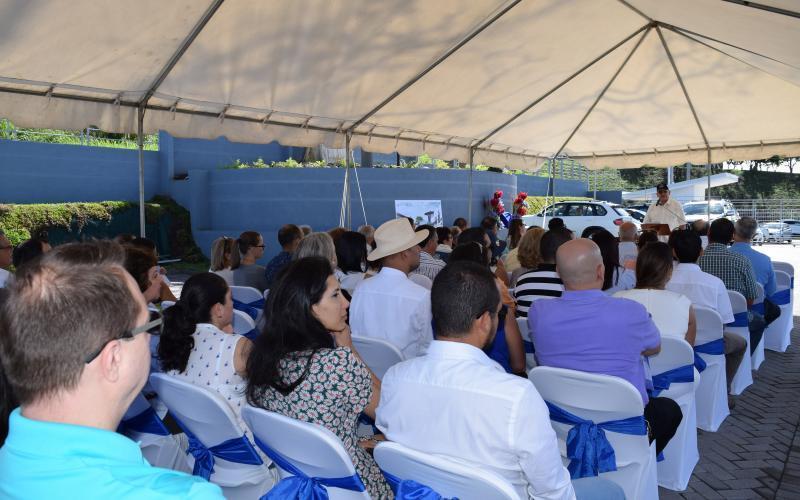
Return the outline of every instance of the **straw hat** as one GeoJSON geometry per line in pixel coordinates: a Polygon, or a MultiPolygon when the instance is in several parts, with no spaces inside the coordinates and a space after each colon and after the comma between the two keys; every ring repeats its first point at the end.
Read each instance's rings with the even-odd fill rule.
{"type": "Polygon", "coordinates": [[[416,245],[427,238],[429,233],[427,229],[415,232],[406,218],[398,218],[386,222],[377,229],[374,234],[374,239],[377,246],[367,257],[368,261],[373,261],[404,251],[416,245]]]}

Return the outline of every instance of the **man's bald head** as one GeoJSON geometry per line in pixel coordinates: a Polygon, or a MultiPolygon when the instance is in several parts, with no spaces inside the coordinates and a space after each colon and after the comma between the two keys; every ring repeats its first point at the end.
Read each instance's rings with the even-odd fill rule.
{"type": "Polygon", "coordinates": [[[601,253],[599,247],[592,240],[582,238],[569,241],[560,246],[556,255],[557,271],[567,290],[574,290],[601,289],[604,278],[604,267],[601,253]]]}
{"type": "Polygon", "coordinates": [[[619,235],[620,241],[634,242],[636,236],[637,228],[635,224],[631,222],[625,222],[619,226],[619,235]]]}

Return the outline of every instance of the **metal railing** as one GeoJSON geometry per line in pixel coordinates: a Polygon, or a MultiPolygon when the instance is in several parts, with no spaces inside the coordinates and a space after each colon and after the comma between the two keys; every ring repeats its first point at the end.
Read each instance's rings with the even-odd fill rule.
{"type": "Polygon", "coordinates": [[[800,220],[800,200],[796,199],[739,199],[735,200],[730,200],[738,212],[739,216],[750,216],[761,222],[765,222],[776,221],[786,219],[800,220]]]}

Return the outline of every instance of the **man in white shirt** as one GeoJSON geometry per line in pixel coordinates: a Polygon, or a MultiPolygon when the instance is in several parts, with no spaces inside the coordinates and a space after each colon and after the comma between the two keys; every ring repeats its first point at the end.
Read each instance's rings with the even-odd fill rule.
{"type": "MultiPolygon", "coordinates": [[[[507,373],[481,350],[494,340],[501,303],[494,277],[487,268],[471,262],[458,262],[447,266],[436,278],[432,291],[432,308],[438,335],[431,344],[426,355],[402,362],[390,368],[383,379],[380,402],[376,412],[376,424],[388,439],[424,453],[437,455],[497,474],[509,481],[522,498],[553,499],[573,499],[576,495],[560,455],[556,435],[551,426],[547,407],[533,385],[525,379],[507,373]]],[[[575,487],[589,486],[593,494],[604,488],[617,492],[619,488],[596,478],[580,481],[575,487]]]]}
{"type": "Polygon", "coordinates": [[[661,182],[656,187],[658,200],[649,207],[643,223],[667,224],[672,230],[687,223],[682,206],[678,201],[670,198],[670,191],[666,183],[661,182]]]}
{"type": "Polygon", "coordinates": [[[374,236],[378,247],[366,257],[370,261],[381,259],[382,270],[374,276],[363,280],[354,291],[350,308],[350,326],[353,335],[383,339],[396,346],[407,359],[423,354],[433,337],[431,322],[430,291],[410,280],[407,275],[420,265],[420,248],[417,244],[428,237],[428,231],[424,230],[416,233],[405,218],[398,218],[385,223],[376,230],[374,236]]]}
{"type": "MultiPolygon", "coordinates": [[[[690,230],[674,231],[668,240],[679,263],[675,266],[670,281],[666,284],[666,289],[682,294],[689,298],[693,305],[709,308],[719,313],[723,324],[735,321],[728,292],[722,280],[715,276],[702,271],[696,263],[702,253],[700,236],[690,230]]],[[[724,331],[723,336],[725,345],[726,373],[727,382],[729,387],[734,376],[745,354],[747,346],[746,341],[741,336],[724,331]]]]}
{"type": "Polygon", "coordinates": [[[0,230],[0,288],[5,287],[10,276],[10,272],[7,270],[12,261],[12,257],[13,247],[8,239],[2,230],[0,230]]]}

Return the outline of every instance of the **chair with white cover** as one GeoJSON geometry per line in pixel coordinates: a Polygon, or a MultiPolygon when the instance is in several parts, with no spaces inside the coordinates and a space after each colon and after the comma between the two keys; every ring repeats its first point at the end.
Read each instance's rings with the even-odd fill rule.
{"type": "Polygon", "coordinates": [[[232,324],[234,333],[244,336],[253,341],[258,334],[255,322],[249,315],[239,310],[234,309],[233,311],[232,324]]]}
{"type": "Polygon", "coordinates": [[[257,324],[262,316],[265,299],[263,294],[256,288],[245,286],[230,286],[231,293],[234,304],[234,309],[240,310],[248,314],[257,324]]]}
{"type": "Polygon", "coordinates": [[[270,493],[270,498],[299,498],[291,495],[312,481],[324,488],[331,500],[368,500],[370,497],[355,469],[350,457],[338,437],[323,426],[298,420],[248,405],[242,408],[242,417],[253,433],[257,444],[265,454],[271,458],[277,467],[281,479],[270,493]]]}
{"type": "MultiPolygon", "coordinates": [[[[724,331],[738,335],[746,340],[747,348],[737,371],[731,384],[731,394],[736,395],[740,394],[753,383],[752,374],[754,360],[758,357],[755,351],[752,356],[750,355],[751,343],[750,337],[747,304],[743,295],[735,291],[728,290],[728,294],[734,316],[734,321],[724,325],[724,331]]],[[[764,344],[762,339],[756,349],[760,354],[761,358],[763,359],[764,344]]]]}
{"type": "MultiPolygon", "coordinates": [[[[596,425],[605,431],[605,436],[614,452],[616,468],[608,467],[608,471],[598,468],[601,477],[618,484],[624,490],[626,498],[648,500],[658,498],[655,443],[649,444],[643,414],[644,409],[641,395],[634,386],[623,378],[544,366],[539,366],[529,371],[529,378],[550,408],[551,423],[556,433],[562,457],[569,466],[573,480],[581,476],[572,471],[580,463],[568,460],[567,438],[572,428],[579,429],[579,425],[560,422],[562,415],[555,414],[553,405],[583,420],[582,425],[596,425]]],[[[603,433],[586,432],[599,436],[603,433]]],[[[585,464],[592,468],[597,464],[585,464]]]]}
{"type": "Polygon", "coordinates": [[[233,499],[247,499],[258,498],[273,487],[273,476],[243,432],[226,400],[216,393],[165,374],[155,373],[150,376],[151,383],[172,415],[186,433],[190,443],[187,459],[195,475],[204,477],[221,487],[226,498],[233,499]]]}
{"type": "Polygon", "coordinates": [[[140,393],[136,397],[124,415],[117,431],[139,444],[143,456],[152,466],[181,471],[188,473],[192,471],[187,464],[185,452],[180,447],[178,438],[171,434],[146,398],[140,393]]]}
{"type": "MultiPolygon", "coordinates": [[[[752,367],[754,370],[758,370],[765,359],[764,352],[765,345],[764,340],[764,335],[752,355],[752,367]]],[[[763,301],[765,296],[764,287],[759,283],[757,283],[757,294],[753,304],[747,308],[758,312],[763,315],[764,313],[764,308],[763,301]]]]}
{"type": "Polygon", "coordinates": [[[790,288],[793,289],[794,287],[794,281],[795,271],[793,265],[787,262],[773,261],[773,269],[776,271],[781,271],[787,273],[790,277],[791,281],[790,282],[790,288]]]}
{"type": "Polygon", "coordinates": [[[376,376],[378,379],[382,379],[387,370],[395,364],[404,360],[402,353],[398,348],[389,342],[382,339],[352,335],[353,346],[365,363],[376,376]]]}
{"type": "Polygon", "coordinates": [[[764,331],[764,348],[780,352],[785,352],[791,342],[791,331],[793,324],[793,302],[791,288],[791,276],[787,273],[780,270],[775,271],[777,289],[775,293],[769,297],[772,302],[779,307],[781,312],[780,316],[771,323],[764,331]]]}
{"type": "Polygon", "coordinates": [[[507,480],[492,472],[453,461],[443,457],[426,454],[406,447],[398,443],[386,441],[378,444],[374,451],[374,457],[394,491],[400,481],[413,481],[429,488],[445,498],[457,498],[463,500],[481,500],[486,499],[509,500],[520,500],[514,488],[507,480]]]}
{"type": "Polygon", "coordinates": [[[694,366],[694,350],[685,340],[671,337],[661,337],[661,351],[648,359],[654,385],[652,397],[666,397],[672,399],[680,406],[683,418],[675,434],[663,451],[664,460],[657,463],[658,479],[659,485],[670,490],[681,491],[686,489],[693,471],[699,460],[697,440],[695,390],[699,384],[700,377],[694,366]]]}
{"type": "Polygon", "coordinates": [[[523,342],[525,352],[526,364],[526,370],[529,370],[537,366],[534,353],[534,345],[530,336],[529,326],[527,322],[527,318],[517,318],[517,323],[523,342]]]}
{"type": "Polygon", "coordinates": [[[165,300],[161,302],[161,309],[162,311],[168,308],[173,306],[177,302],[165,300]]]}
{"type": "Polygon", "coordinates": [[[700,383],[696,391],[696,401],[697,427],[710,432],[715,432],[730,413],[727,399],[726,362],[724,354],[723,325],[719,313],[711,309],[694,305],[697,327],[694,350],[701,360],[701,364],[705,365],[704,369],[698,368],[700,375],[700,383]]]}
{"type": "Polygon", "coordinates": [[[263,293],[263,297],[265,301],[267,300],[269,292],[269,289],[265,289],[263,293]]]}

